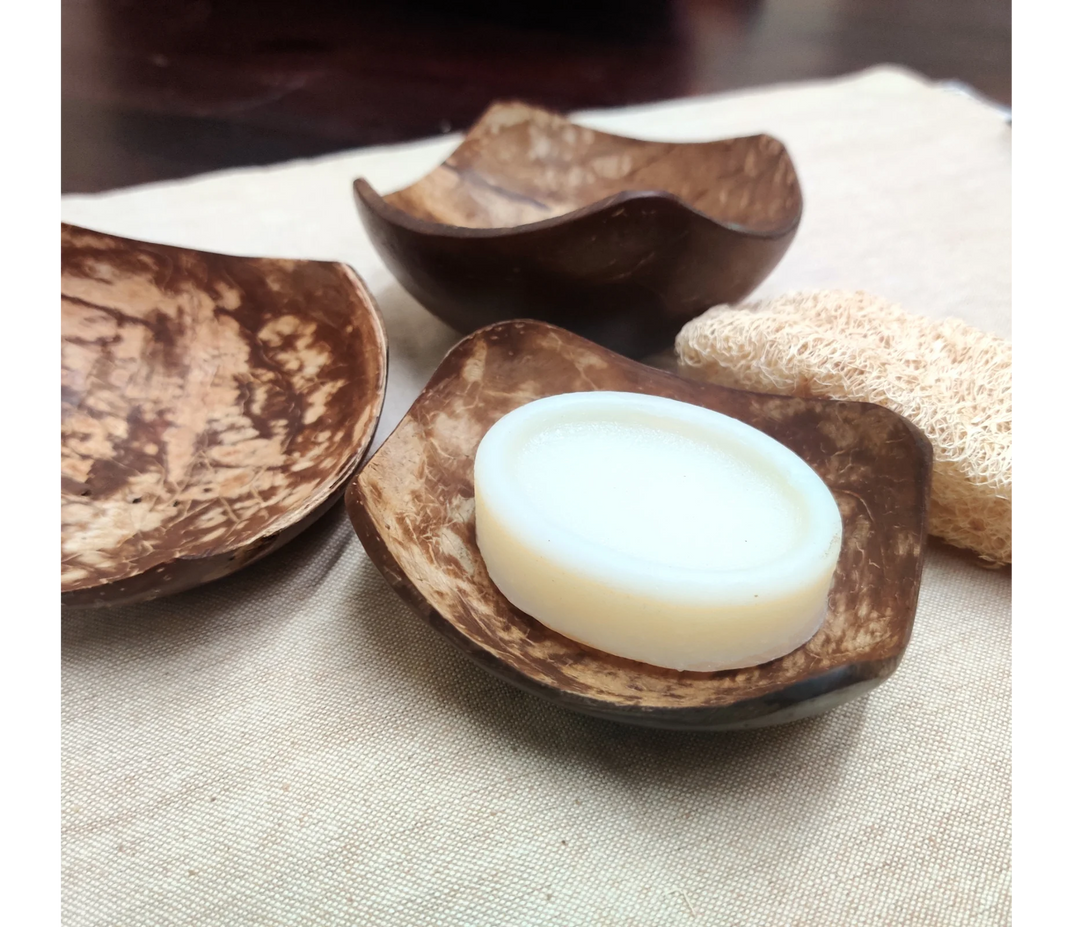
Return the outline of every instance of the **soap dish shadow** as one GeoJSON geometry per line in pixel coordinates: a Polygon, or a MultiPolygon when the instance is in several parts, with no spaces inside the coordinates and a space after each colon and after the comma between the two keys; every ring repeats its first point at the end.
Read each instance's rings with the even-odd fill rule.
{"type": "Polygon", "coordinates": [[[394,685],[412,690],[423,708],[428,701],[444,717],[461,716],[484,731],[487,743],[508,744],[521,753],[535,753],[570,766],[581,766],[598,775],[606,774],[636,784],[643,778],[641,770],[657,770],[655,778],[697,775],[705,779],[709,771],[738,762],[769,763],[785,744],[807,744],[803,751],[819,758],[827,782],[835,779],[831,772],[845,760],[865,724],[867,698],[856,697],[843,712],[807,718],[788,725],[726,731],[680,730],[627,724],[617,719],[575,712],[553,700],[540,699],[526,688],[510,685],[497,675],[478,672],[453,646],[419,622],[395,620],[394,613],[369,612],[363,607],[368,583],[384,582],[369,560],[361,560],[349,583],[350,619],[358,624],[358,648],[372,651],[394,685]]]}
{"type": "Polygon", "coordinates": [[[96,609],[61,606],[62,644],[65,655],[72,657],[118,641],[128,650],[158,651],[160,647],[180,649],[195,646],[207,634],[227,634],[225,627],[244,619],[234,614],[237,604],[257,600],[263,604],[254,619],[260,625],[288,619],[289,608],[271,608],[271,601],[294,587],[316,588],[352,540],[349,528],[342,526],[345,519],[343,505],[333,505],[286,547],[286,556],[267,558],[209,584],[156,600],[96,609]],[[330,552],[328,560],[323,561],[322,551],[325,546],[330,552]]]}

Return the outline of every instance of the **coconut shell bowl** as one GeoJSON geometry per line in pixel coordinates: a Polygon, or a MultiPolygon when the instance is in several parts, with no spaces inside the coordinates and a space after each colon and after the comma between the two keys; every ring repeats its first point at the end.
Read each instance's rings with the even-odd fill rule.
{"type": "Polygon", "coordinates": [[[497,103],[486,112],[444,163],[410,186],[381,197],[364,178],[355,181],[356,205],[375,249],[402,285],[425,307],[462,334],[507,318],[533,318],[564,327],[626,356],[643,357],[668,347],[684,323],[715,304],[736,302],[750,293],[774,269],[796,234],[803,202],[794,166],[780,141],[765,135],[701,143],[667,143],[636,140],[593,131],[552,112],[517,103],[497,103]]]}
{"type": "Polygon", "coordinates": [[[381,318],[365,285],[351,269],[338,263],[233,257],[134,241],[66,225],[62,226],[62,602],[75,607],[120,604],[152,599],[221,578],[281,547],[337,501],[369,447],[382,407],[386,375],[386,340],[381,318]]]}

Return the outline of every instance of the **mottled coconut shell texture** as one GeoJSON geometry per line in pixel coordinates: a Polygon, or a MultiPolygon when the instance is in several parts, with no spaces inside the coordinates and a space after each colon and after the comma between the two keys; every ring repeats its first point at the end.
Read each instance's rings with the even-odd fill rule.
{"type": "Polygon", "coordinates": [[[675,341],[682,372],[717,384],[776,394],[874,402],[905,416],[922,430],[933,444],[934,460],[930,533],[956,546],[971,549],[992,566],[1011,563],[1012,455],[1012,344],[953,319],[937,321],[908,313],[886,300],[861,292],[822,291],[796,294],[734,307],[717,306],[684,326],[675,341]]]}
{"type": "Polygon", "coordinates": [[[454,346],[396,428],[350,484],[346,497],[350,517],[367,553],[391,585],[435,628],[475,662],[511,683],[573,710],[638,725],[693,730],[720,730],[762,726],[813,716],[870,690],[894,672],[911,636],[926,545],[933,451],[919,430],[896,413],[872,404],[762,395],[687,380],[620,356],[564,330],[538,321],[510,320],[477,331],[454,346]],[[843,539],[824,624],[811,640],[785,657],[754,667],[708,673],[671,670],[606,654],[555,632],[513,606],[492,582],[476,542],[473,473],[476,450],[487,431],[507,413],[538,398],[594,390],[633,392],[683,401],[728,415],[768,434],[804,459],[831,489],[842,517],[843,539]]]}
{"type": "Polygon", "coordinates": [[[64,605],[84,607],[146,601],[223,577],[279,548],[335,501],[370,445],[383,404],[387,361],[385,329],[370,292],[353,270],[339,263],[236,257],[135,241],[65,225],[62,229],[62,503],[61,580],[64,605]]]}

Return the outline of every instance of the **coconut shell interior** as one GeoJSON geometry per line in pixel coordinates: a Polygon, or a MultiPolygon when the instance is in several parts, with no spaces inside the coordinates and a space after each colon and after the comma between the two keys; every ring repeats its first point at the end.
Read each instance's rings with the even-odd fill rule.
{"type": "Polygon", "coordinates": [[[368,448],[382,408],[386,374],[386,340],[381,318],[365,285],[351,269],[338,263],[233,257],[135,241],[66,225],[62,226],[62,592],[64,605],[122,604],[158,597],[225,576],[281,546],[336,500],[368,448]]]}
{"type": "Polygon", "coordinates": [[[578,125],[559,114],[516,101],[493,104],[470,130],[459,147],[444,163],[410,186],[383,197],[388,204],[423,220],[465,228],[511,228],[560,216],[628,191],[657,191],[671,195],[719,223],[762,233],[781,232],[798,220],[801,204],[798,180],[783,144],[768,135],[695,143],[673,143],[639,140],[613,135],[578,125]]]}

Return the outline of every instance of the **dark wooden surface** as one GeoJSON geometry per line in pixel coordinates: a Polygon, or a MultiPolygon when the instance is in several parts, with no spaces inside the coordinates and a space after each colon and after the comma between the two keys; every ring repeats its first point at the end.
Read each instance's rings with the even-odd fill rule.
{"type": "Polygon", "coordinates": [[[562,110],[621,105],[797,79],[833,76],[887,61],[905,65],[938,79],[958,78],[1004,104],[1011,101],[1011,16],[1009,0],[583,0],[533,2],[468,0],[62,0],[62,184],[64,192],[95,191],[241,165],[269,163],[364,145],[395,142],[468,127],[494,98],[516,98],[562,110]]]}

